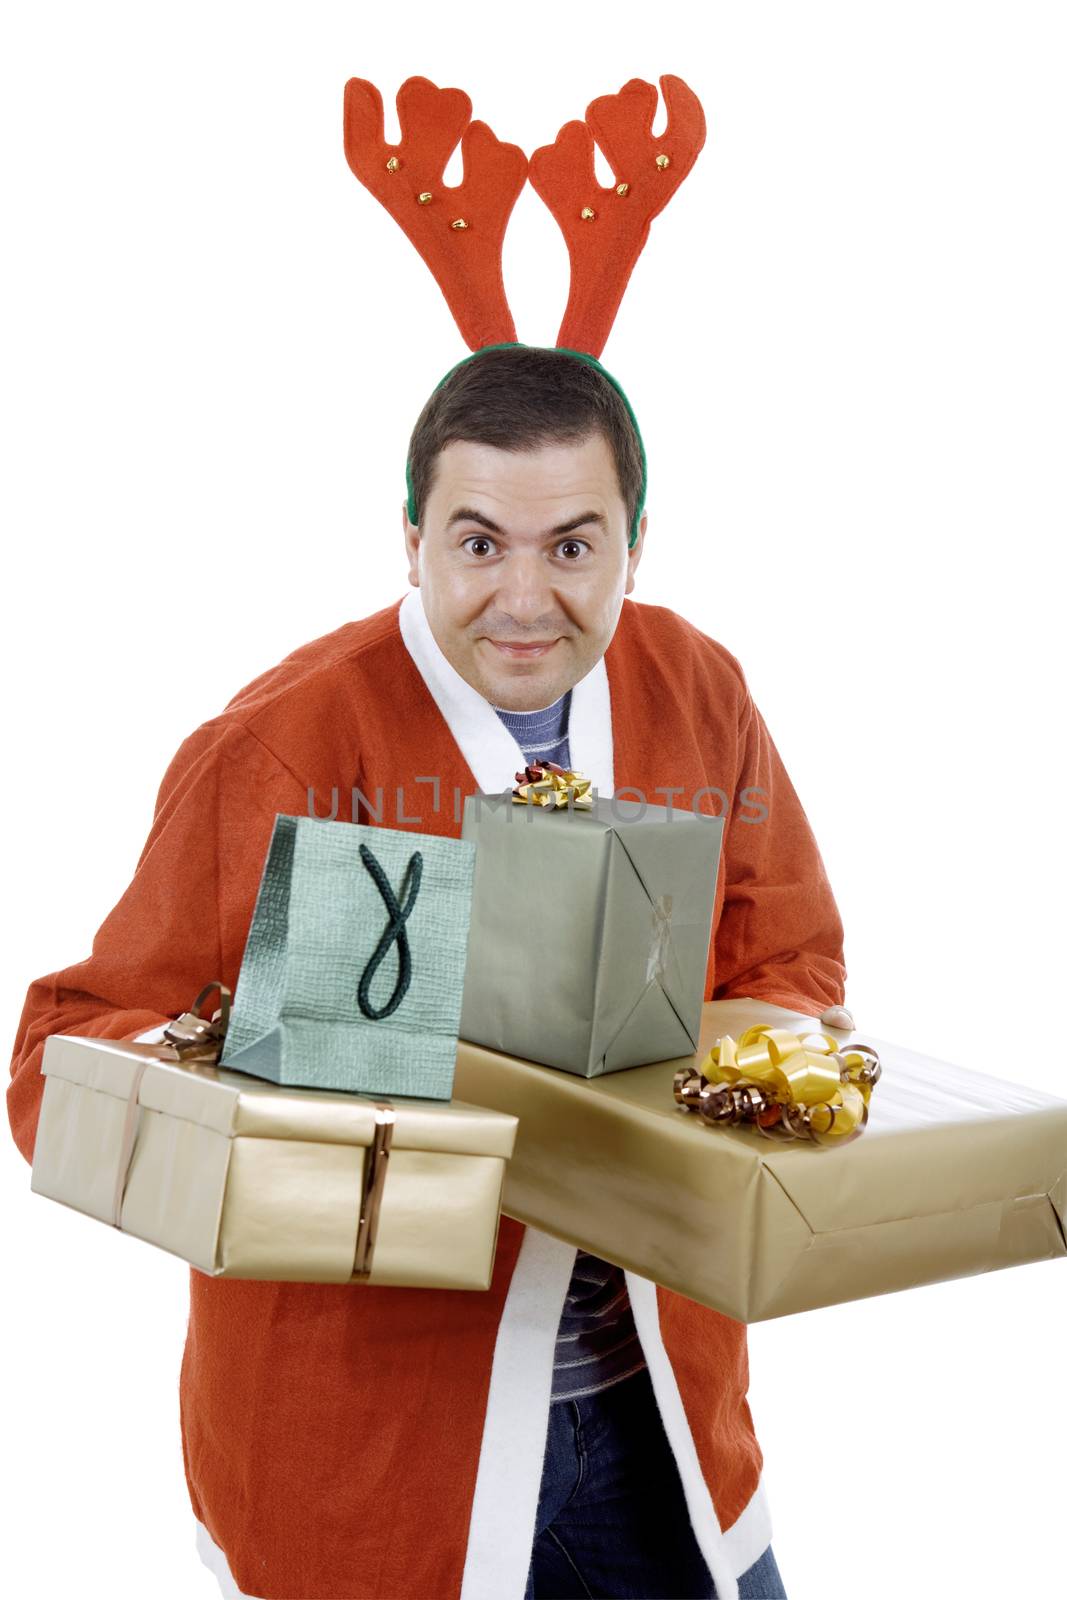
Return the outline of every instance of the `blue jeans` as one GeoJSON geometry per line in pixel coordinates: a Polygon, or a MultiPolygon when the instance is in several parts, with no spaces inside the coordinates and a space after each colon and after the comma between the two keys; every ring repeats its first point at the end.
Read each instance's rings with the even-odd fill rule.
{"type": "MultiPolygon", "coordinates": [[[[693,1533],[677,1468],[663,1429],[648,1372],[646,1368],[596,1394],[552,1403],[531,1564],[524,1600],[583,1600],[587,1597],[609,1597],[613,1600],[716,1600],[716,1589],[693,1533]]],[[[771,1547],[738,1579],[740,1600],[786,1600],[786,1595],[771,1547]]]]}

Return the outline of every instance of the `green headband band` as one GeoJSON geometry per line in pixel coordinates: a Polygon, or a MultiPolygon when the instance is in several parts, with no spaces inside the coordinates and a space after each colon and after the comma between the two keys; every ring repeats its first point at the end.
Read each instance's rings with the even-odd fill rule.
{"type": "MultiPolygon", "coordinates": [[[[618,381],[605,369],[595,357],[580,351],[558,347],[552,347],[593,367],[610,383],[623,401],[637,440],[641,465],[641,485],[639,497],[630,529],[628,547],[632,549],[636,543],[640,522],[644,509],[647,487],[647,459],[643,441],[632,406],[618,381]]],[[[506,343],[486,346],[465,357],[451,368],[435,387],[435,394],[458,368],[475,359],[487,350],[510,348],[532,348],[514,341],[506,343]]],[[[418,526],[418,516],[409,455],[406,467],[406,477],[408,494],[407,509],[409,520],[413,525],[418,526]]]]}

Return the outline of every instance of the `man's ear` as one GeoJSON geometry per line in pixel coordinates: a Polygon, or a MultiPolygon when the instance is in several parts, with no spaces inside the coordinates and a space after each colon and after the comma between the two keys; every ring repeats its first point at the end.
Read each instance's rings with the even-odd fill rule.
{"type": "Polygon", "coordinates": [[[420,535],[418,526],[410,522],[406,499],[402,506],[402,522],[406,555],[408,560],[409,574],[409,581],[414,587],[419,587],[419,559],[420,535]]]}
{"type": "Polygon", "coordinates": [[[648,518],[646,511],[641,518],[638,529],[638,537],[632,549],[628,550],[628,570],[625,594],[631,593],[635,586],[635,580],[634,576],[641,557],[648,518]]]}

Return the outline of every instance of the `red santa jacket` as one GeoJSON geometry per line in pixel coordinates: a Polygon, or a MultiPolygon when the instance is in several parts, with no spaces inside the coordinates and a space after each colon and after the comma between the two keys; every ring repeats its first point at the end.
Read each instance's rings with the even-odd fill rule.
{"type": "MultiPolygon", "coordinates": [[[[547,1426],[555,1336],[575,1249],[504,1216],[491,1288],[482,1293],[216,1279],[190,1269],[190,1318],[179,1383],[184,1468],[203,1553],[230,1572],[241,1593],[267,1600],[521,1600],[527,1577],[547,1426]]],[[[43,1039],[55,1032],[130,1039],[181,1011],[212,977],[235,985],[274,815],[307,813],[459,837],[464,796],[510,787],[524,757],[491,706],[458,675],[436,645],[417,591],[306,645],[255,680],[183,743],[163,778],[152,828],[130,886],[98,931],[90,957],[31,984],[15,1044],[8,1101],[14,1140],[31,1161],[41,1096],[43,1039]]],[[[814,835],[734,656],[671,610],[626,599],[607,653],[571,692],[571,761],[598,790],[727,816],[704,998],[754,996],[811,1013],[845,1001],[841,922],[814,835]]],[[[695,1535],[723,1600],[736,1600],[736,1580],[771,1542],[771,1525],[747,1395],[747,1337],[744,1325],[627,1271],[635,1320],[666,1434],[676,1459],[695,1535]]]]}

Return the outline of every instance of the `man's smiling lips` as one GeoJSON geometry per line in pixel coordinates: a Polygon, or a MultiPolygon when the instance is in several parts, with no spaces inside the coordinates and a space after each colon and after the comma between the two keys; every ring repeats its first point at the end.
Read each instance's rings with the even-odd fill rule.
{"type": "Polygon", "coordinates": [[[501,654],[518,658],[535,658],[545,655],[560,640],[556,639],[539,643],[515,644],[489,639],[501,654]]]}

